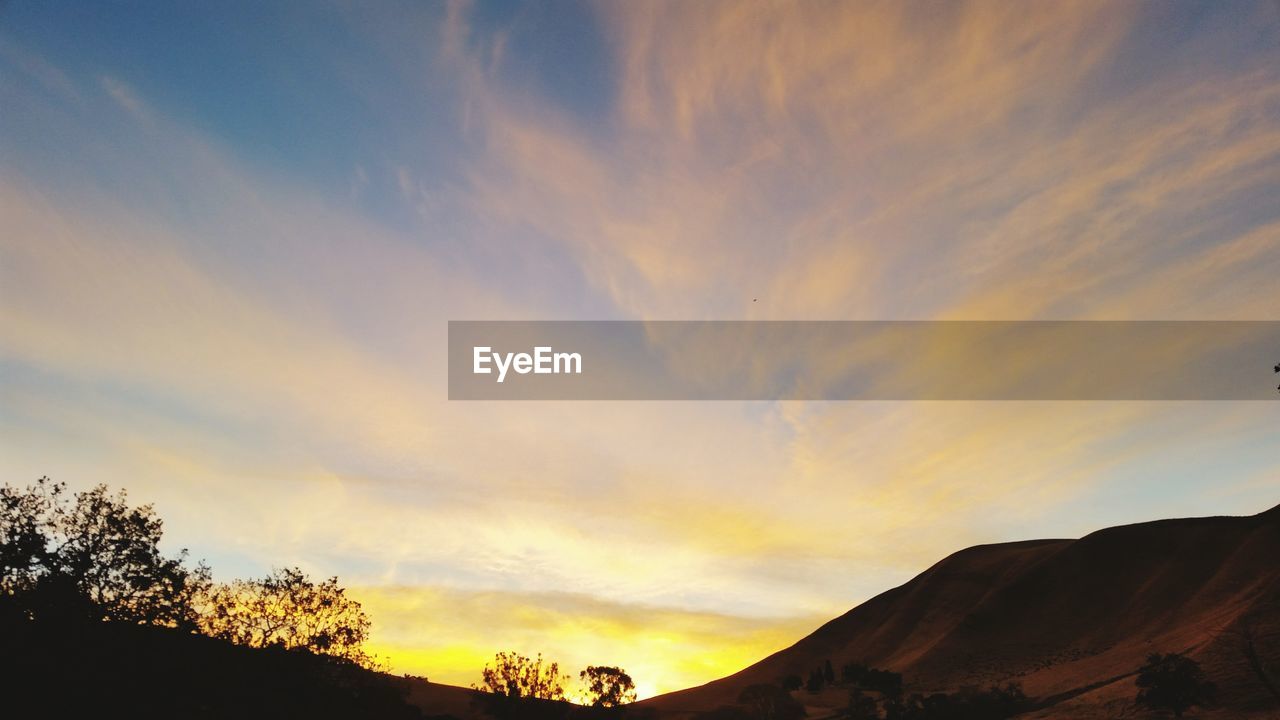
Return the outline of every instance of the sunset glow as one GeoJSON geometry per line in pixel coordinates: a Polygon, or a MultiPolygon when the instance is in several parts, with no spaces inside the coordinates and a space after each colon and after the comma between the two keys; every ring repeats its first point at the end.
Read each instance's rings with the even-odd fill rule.
{"type": "Polygon", "coordinates": [[[589,663],[626,667],[642,698],[718,679],[762,658],[964,546],[1037,537],[1076,537],[1099,527],[1164,517],[1256,513],[1278,502],[1277,403],[999,402],[449,402],[445,349],[448,320],[1280,319],[1280,7],[1273,3],[796,3],[646,2],[242,4],[230,20],[196,4],[0,3],[0,474],[12,484],[46,475],[80,489],[103,481],[157,507],[170,548],[187,547],[223,580],[294,564],[319,577],[337,575],[373,618],[372,648],[394,671],[469,686],[497,651],[541,652],[575,675],[589,663]]]}

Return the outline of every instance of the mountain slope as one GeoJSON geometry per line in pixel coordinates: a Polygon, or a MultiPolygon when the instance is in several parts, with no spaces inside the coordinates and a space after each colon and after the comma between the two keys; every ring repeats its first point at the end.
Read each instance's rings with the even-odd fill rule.
{"type": "Polygon", "coordinates": [[[1035,714],[1044,717],[1106,717],[1119,713],[1133,698],[1132,674],[1150,652],[1189,652],[1221,687],[1222,713],[1232,716],[1280,714],[1280,701],[1267,686],[1280,669],[1280,507],[1256,516],[1168,520],[1104,529],[1077,540],[1043,540],[972,547],[953,554],[909,582],[867,601],[791,646],[734,675],[705,685],[652,699],[646,704],[670,712],[705,710],[734,701],[743,687],[794,673],[804,676],[830,658],[837,668],[851,660],[903,673],[908,691],[948,691],[963,686],[1015,681],[1045,706],[1035,714]],[[1243,651],[1251,643],[1255,662],[1243,651]]]}

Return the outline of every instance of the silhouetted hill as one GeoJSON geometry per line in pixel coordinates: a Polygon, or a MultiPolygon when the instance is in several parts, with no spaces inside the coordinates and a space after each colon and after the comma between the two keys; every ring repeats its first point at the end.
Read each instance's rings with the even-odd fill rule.
{"type": "MultiPolygon", "coordinates": [[[[474,690],[371,671],[351,663],[302,650],[250,648],[203,636],[160,627],[88,620],[70,613],[55,621],[31,621],[0,604],[0,718],[158,718],[260,720],[323,719],[416,720],[489,720],[488,704],[476,699],[490,697],[474,690]]],[[[526,700],[514,708],[512,716],[528,720],[584,720],[646,717],[646,711],[607,713],[562,702],[526,700]]]]}
{"type": "Polygon", "coordinates": [[[246,648],[206,637],[156,627],[90,621],[40,622],[9,618],[0,623],[4,659],[0,677],[0,704],[8,718],[271,718],[421,718],[424,714],[405,700],[408,682],[310,652],[246,648]]]}
{"type": "MultiPolygon", "coordinates": [[[[1220,688],[1221,707],[1210,713],[1225,717],[1280,717],[1280,696],[1274,694],[1280,668],[1280,507],[1255,516],[1166,520],[1104,529],[1077,540],[1042,540],[979,546],[956,552],[907,583],[872,598],[793,645],[736,674],[708,684],[651,699],[643,704],[669,712],[708,710],[734,701],[743,687],[793,674],[804,677],[829,658],[837,668],[851,661],[902,672],[908,691],[953,691],[961,686],[1016,681],[1040,704],[1028,717],[1114,717],[1129,708],[1134,696],[1133,674],[1150,652],[1184,652],[1197,659],[1220,688]]],[[[835,707],[847,700],[843,692],[809,696],[802,690],[796,696],[814,707],[835,707]]]]}

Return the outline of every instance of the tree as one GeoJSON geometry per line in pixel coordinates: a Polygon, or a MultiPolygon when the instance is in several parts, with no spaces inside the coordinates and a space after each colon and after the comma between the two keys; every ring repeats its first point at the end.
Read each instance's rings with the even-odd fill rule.
{"type": "Polygon", "coordinates": [[[827,684],[833,684],[835,681],[835,674],[830,659],[826,659],[822,669],[824,682],[827,684]]]}
{"type": "Polygon", "coordinates": [[[498,695],[513,698],[532,698],[561,701],[566,699],[564,687],[569,676],[561,674],[558,663],[544,661],[540,653],[534,660],[515,652],[500,652],[495,655],[493,667],[486,665],[482,673],[482,683],[476,689],[498,695]]]}
{"type": "Polygon", "coordinates": [[[335,576],[316,584],[298,568],[277,569],[263,579],[239,580],[212,588],[208,594],[205,611],[201,618],[201,628],[205,634],[249,647],[282,647],[286,649],[302,649],[347,660],[366,667],[374,666],[374,659],[362,650],[370,628],[370,620],[358,602],[348,597],[335,576]]]}
{"type": "Polygon", "coordinates": [[[763,683],[748,686],[741,693],[738,699],[739,704],[745,705],[750,715],[757,720],[794,720],[805,717],[804,707],[791,696],[789,692],[776,685],[763,683]]]}
{"type": "Polygon", "coordinates": [[[564,689],[569,677],[561,673],[558,663],[544,661],[540,653],[534,660],[516,652],[501,652],[495,655],[493,666],[486,665],[482,672],[482,683],[474,688],[483,692],[474,697],[474,702],[483,713],[501,720],[558,720],[566,715],[568,708],[564,689]]]}
{"type": "Polygon", "coordinates": [[[620,668],[608,666],[590,666],[579,673],[579,678],[587,687],[590,704],[596,707],[615,707],[634,702],[636,698],[635,687],[631,677],[620,668]]]}
{"type": "Polygon", "coordinates": [[[49,571],[54,513],[53,508],[61,502],[65,486],[60,483],[52,483],[46,476],[25,489],[12,487],[7,484],[0,488],[0,591],[7,599],[32,590],[41,575],[49,571]]]}
{"type": "Polygon", "coordinates": [[[841,677],[843,682],[864,690],[871,690],[876,691],[887,697],[900,697],[902,690],[902,678],[901,674],[886,670],[868,667],[860,663],[852,662],[842,666],[841,677]]]}
{"type": "Polygon", "coordinates": [[[164,526],[150,505],[130,507],[125,490],[111,494],[104,484],[68,497],[64,485],[42,478],[24,490],[5,485],[0,494],[0,588],[6,601],[20,605],[30,618],[54,606],[73,606],[93,619],[165,626],[191,630],[197,626],[197,599],[209,586],[209,575],[206,566],[185,567],[186,550],[168,558],[158,549],[164,526]]]}
{"type": "Polygon", "coordinates": [[[805,688],[808,692],[816,694],[820,692],[824,685],[824,677],[821,669],[814,669],[811,673],[806,683],[805,688]]]}
{"type": "Polygon", "coordinates": [[[1137,704],[1151,709],[1172,711],[1175,717],[1181,717],[1184,712],[1192,707],[1203,707],[1213,702],[1217,687],[1207,680],[1198,662],[1179,653],[1152,654],[1138,672],[1136,683],[1139,689],[1136,699],[1137,704]]]}
{"type": "Polygon", "coordinates": [[[784,689],[788,691],[795,691],[800,689],[804,686],[804,682],[800,675],[796,674],[789,674],[779,679],[779,685],[784,689]]]}
{"type": "MultiPolygon", "coordinates": [[[[965,686],[953,693],[912,694],[907,698],[883,696],[879,705],[885,720],[998,720],[1016,717],[1030,710],[1031,705],[1018,683],[1009,683],[1003,686],[990,686],[986,691],[976,686],[965,686]]],[[[855,697],[851,696],[851,711],[855,697]]],[[[881,717],[873,712],[869,717],[881,717]]],[[[854,719],[861,716],[851,712],[854,719]]]]}
{"type": "Polygon", "coordinates": [[[886,696],[892,698],[900,697],[902,693],[903,683],[902,675],[888,670],[873,668],[867,668],[863,674],[860,682],[860,686],[870,690],[875,690],[886,696]]]}

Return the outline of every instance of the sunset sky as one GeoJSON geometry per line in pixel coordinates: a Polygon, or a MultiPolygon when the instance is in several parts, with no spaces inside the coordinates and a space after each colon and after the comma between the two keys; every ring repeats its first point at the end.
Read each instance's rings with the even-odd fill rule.
{"type": "Polygon", "coordinates": [[[374,648],[395,669],[466,686],[496,651],[543,652],[574,672],[588,664],[620,664],[635,676],[642,697],[707,681],[742,668],[965,545],[1038,537],[1071,537],[1108,525],[1181,515],[1254,514],[1280,502],[1280,403],[964,402],[732,403],[448,402],[444,348],[448,319],[1189,319],[1280,320],[1280,5],[1275,2],[687,3],[74,3],[0,2],[0,481],[24,485],[45,474],[80,489],[103,481],[157,507],[170,549],[187,547],[223,580],[295,564],[318,576],[336,575],[371,612],[374,648]]]}

